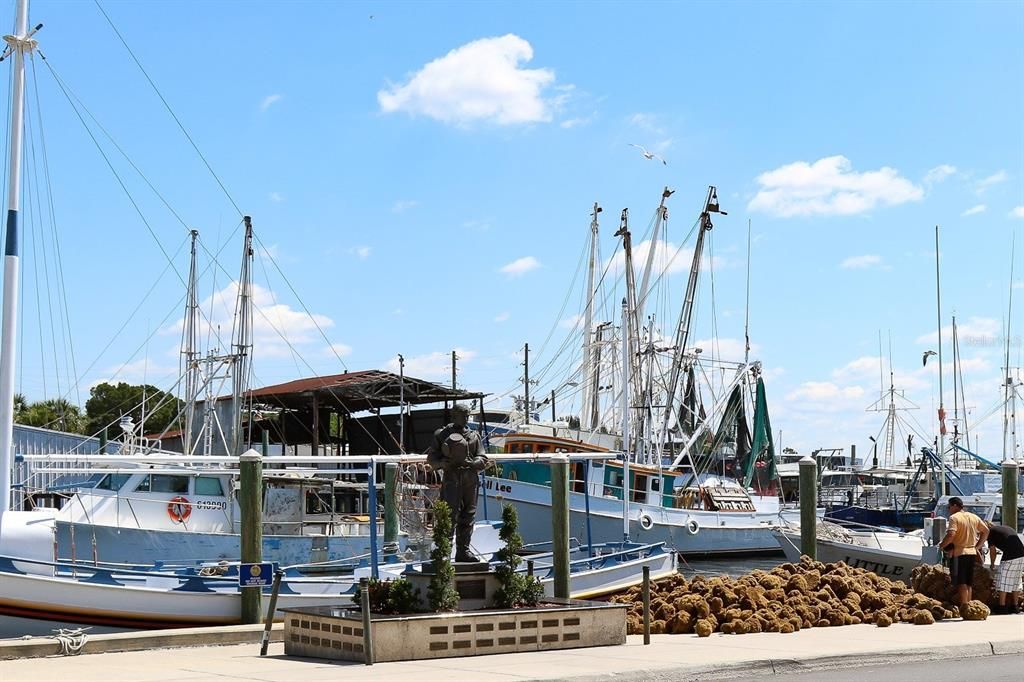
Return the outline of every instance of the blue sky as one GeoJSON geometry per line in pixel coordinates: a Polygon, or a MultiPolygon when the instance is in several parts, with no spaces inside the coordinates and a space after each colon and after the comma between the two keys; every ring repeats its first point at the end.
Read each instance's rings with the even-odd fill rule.
{"type": "MultiPolygon", "coordinates": [[[[708,184],[715,184],[728,215],[717,218],[713,241],[717,335],[723,354],[742,345],[747,221],[753,223],[751,333],[756,355],[764,364],[776,432],[800,450],[857,444],[863,454],[881,419],[864,409],[879,395],[879,335],[924,429],[935,430],[936,372],[921,366],[921,352],[935,345],[934,225],[942,225],[943,325],[958,314],[968,403],[980,417],[997,405],[1013,237],[1024,217],[1024,3],[410,3],[106,2],[103,6],[270,251],[288,284],[262,251],[254,271],[260,306],[287,331],[300,360],[268,326],[257,330],[256,373],[259,384],[348,369],[390,367],[402,352],[410,374],[445,380],[450,350],[460,352],[460,385],[500,395],[515,391],[523,343],[530,342],[537,368],[550,361],[580,307],[580,279],[572,286],[595,200],[602,204],[602,254],[613,254],[619,210],[630,207],[634,237],[639,242],[665,185],[671,185],[669,241],[677,245],[697,216],[708,184]],[[668,161],[646,160],[631,144],[644,145],[668,161]]],[[[183,290],[161,250],[184,275],[186,230],[89,122],[159,242],[155,242],[42,61],[29,79],[32,118],[41,112],[56,221],[26,218],[22,358],[18,386],[33,399],[61,392],[84,402],[90,384],[113,377],[171,386],[177,374],[176,331],[183,290]],[[73,352],[49,317],[61,318],[52,247],[31,249],[55,228],[59,238],[73,352]],[[115,334],[151,287],[155,288],[123,333],[115,334]]],[[[205,243],[232,275],[238,267],[238,216],[93,3],[35,1],[30,17],[46,25],[37,38],[52,68],[205,243]]],[[[700,341],[715,337],[706,275],[694,335],[700,341]]],[[[989,418],[978,431],[982,451],[1001,448],[998,419],[989,418]]],[[[29,191],[41,197],[43,166],[28,161],[29,191]]],[[[224,271],[202,281],[205,296],[230,284],[224,271]]],[[[1012,364],[1024,363],[1022,337],[1011,329],[1012,364]]],[[[1014,302],[1014,328],[1024,330],[1020,293],[1014,302]]],[[[536,389],[546,393],[561,381],[551,371],[536,389]]],[[[675,272],[670,282],[680,292],[686,272],[675,272]]],[[[42,145],[35,117],[30,137],[42,145]]]]}

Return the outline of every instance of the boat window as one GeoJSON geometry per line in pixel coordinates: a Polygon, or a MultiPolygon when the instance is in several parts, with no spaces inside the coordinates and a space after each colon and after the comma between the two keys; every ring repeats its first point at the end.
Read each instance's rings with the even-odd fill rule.
{"type": "Polygon", "coordinates": [[[223,496],[224,494],[221,479],[217,477],[207,476],[197,476],[194,491],[196,495],[202,495],[223,496]]]}
{"type": "Polygon", "coordinates": [[[661,478],[653,478],[651,482],[651,490],[654,492],[659,492],[661,487],[661,478]]]}
{"type": "Polygon", "coordinates": [[[150,477],[151,476],[147,475],[137,484],[134,490],[136,492],[150,492],[151,488],[150,483],[150,477]]]}
{"type": "Polygon", "coordinates": [[[162,493],[189,493],[189,476],[153,474],[151,477],[151,492],[162,493]]]}
{"type": "Polygon", "coordinates": [[[520,451],[520,446],[517,444],[510,444],[508,447],[508,452],[513,454],[521,452],[520,451]]]}
{"type": "Polygon", "coordinates": [[[95,489],[110,490],[119,490],[128,480],[131,476],[131,474],[107,474],[95,485],[95,489]]]}
{"type": "Polygon", "coordinates": [[[549,452],[551,451],[551,447],[547,445],[538,445],[536,446],[535,447],[535,451],[539,453],[545,452],[549,452]]]}

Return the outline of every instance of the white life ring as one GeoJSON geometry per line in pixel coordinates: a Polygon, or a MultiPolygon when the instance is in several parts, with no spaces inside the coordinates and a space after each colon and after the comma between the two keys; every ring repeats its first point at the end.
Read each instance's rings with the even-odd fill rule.
{"type": "Polygon", "coordinates": [[[644,531],[653,529],[654,523],[653,518],[648,514],[646,512],[642,512],[639,516],[639,522],[640,526],[644,531]]]}
{"type": "Polygon", "coordinates": [[[688,533],[692,535],[696,535],[700,530],[700,526],[697,520],[691,517],[688,520],[686,524],[686,529],[688,533]]]}

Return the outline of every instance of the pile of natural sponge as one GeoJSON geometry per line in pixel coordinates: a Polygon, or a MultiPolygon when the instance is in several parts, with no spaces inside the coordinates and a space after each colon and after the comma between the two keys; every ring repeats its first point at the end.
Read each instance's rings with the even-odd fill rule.
{"type": "MultiPolygon", "coordinates": [[[[651,584],[651,633],[696,634],[703,637],[717,631],[727,634],[766,632],[790,633],[805,628],[871,623],[884,627],[894,622],[925,624],[960,616],[957,607],[948,602],[915,592],[907,585],[843,563],[821,563],[804,556],[799,564],[785,563],[769,571],[756,570],[738,578],[697,576],[691,582],[678,574],[651,584]]],[[[635,587],[611,600],[629,605],[627,627],[630,634],[641,634],[643,617],[641,588],[635,587]]]]}

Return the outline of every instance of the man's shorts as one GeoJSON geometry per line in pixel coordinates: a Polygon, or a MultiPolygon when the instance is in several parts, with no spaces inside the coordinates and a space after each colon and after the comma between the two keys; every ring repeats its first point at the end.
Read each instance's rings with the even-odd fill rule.
{"type": "Polygon", "coordinates": [[[1024,572],[1024,557],[1020,557],[1009,561],[1005,561],[996,567],[995,586],[995,590],[999,592],[1016,592],[1021,591],[1021,579],[1024,572]]]}
{"type": "Polygon", "coordinates": [[[952,558],[951,577],[953,586],[962,585],[972,586],[973,582],[974,566],[976,562],[976,555],[965,555],[967,554],[952,558]]]}

